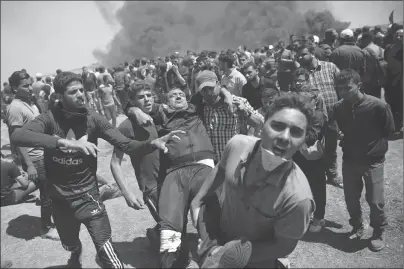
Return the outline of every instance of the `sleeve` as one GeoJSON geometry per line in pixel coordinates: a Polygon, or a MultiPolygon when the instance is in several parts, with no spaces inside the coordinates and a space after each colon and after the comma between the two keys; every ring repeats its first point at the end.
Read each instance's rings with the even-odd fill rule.
{"type": "Polygon", "coordinates": [[[95,119],[97,122],[96,126],[98,127],[98,137],[99,137],[105,140],[115,147],[119,149],[125,153],[129,155],[133,154],[146,153],[152,152],[155,149],[151,143],[150,144],[151,140],[141,141],[133,140],[126,137],[118,130],[112,127],[112,125],[104,118],[100,115],[94,115],[95,119]]]}
{"type": "Polygon", "coordinates": [[[224,149],[220,160],[218,160],[218,167],[224,170],[226,169],[226,166],[227,160],[232,150],[234,144],[237,144],[238,136],[239,135],[235,135],[228,141],[224,149]]]}
{"type": "Polygon", "coordinates": [[[22,110],[17,106],[13,106],[9,105],[7,113],[7,121],[10,127],[11,126],[23,126],[24,124],[24,119],[22,110]]]}
{"type": "Polygon", "coordinates": [[[50,148],[55,149],[57,146],[57,141],[61,138],[49,135],[49,128],[52,122],[48,113],[43,113],[37,117],[12,133],[10,139],[16,146],[23,147],[37,147],[50,148]]]}
{"type": "Polygon", "coordinates": [[[128,119],[124,121],[119,125],[118,129],[125,137],[133,139],[134,137],[134,135],[132,127],[128,119]]]}
{"type": "Polygon", "coordinates": [[[248,100],[244,99],[244,102],[246,107],[246,111],[259,117],[262,121],[263,122],[264,122],[264,118],[261,113],[258,112],[258,110],[254,110],[254,108],[249,104],[248,100]]]}
{"type": "Polygon", "coordinates": [[[333,69],[334,76],[334,80],[340,72],[340,70],[337,66],[337,65],[333,63],[333,64],[334,69],[333,67],[334,71],[333,69]]]}
{"type": "Polygon", "coordinates": [[[9,163],[8,176],[14,179],[20,176],[21,174],[20,170],[18,169],[17,165],[16,165],[13,163],[9,163]]]}
{"type": "Polygon", "coordinates": [[[386,104],[384,108],[382,110],[381,116],[382,128],[384,137],[387,137],[395,131],[395,125],[392,112],[389,104],[386,104]]]}
{"type": "Polygon", "coordinates": [[[293,239],[298,240],[302,238],[306,232],[310,224],[311,213],[314,212],[315,207],[314,203],[311,199],[307,198],[295,204],[291,205],[284,209],[284,214],[282,214],[281,218],[277,220],[274,226],[275,236],[277,238],[282,238],[293,239]]]}

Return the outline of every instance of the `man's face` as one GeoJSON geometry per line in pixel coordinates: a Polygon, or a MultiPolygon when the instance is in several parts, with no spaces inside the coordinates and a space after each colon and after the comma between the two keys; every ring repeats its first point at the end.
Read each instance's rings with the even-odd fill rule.
{"type": "Polygon", "coordinates": [[[284,108],[268,118],[264,125],[262,133],[262,147],[271,151],[278,156],[287,159],[291,159],[296,152],[304,144],[305,140],[307,126],[308,124],[306,116],[300,110],[289,108],[284,108]]]}
{"type": "Polygon", "coordinates": [[[237,50],[240,54],[241,53],[244,51],[242,47],[240,45],[237,50]]]}
{"type": "Polygon", "coordinates": [[[336,83],[335,87],[339,97],[347,101],[352,103],[355,100],[359,93],[361,85],[361,81],[357,84],[356,84],[351,81],[348,82],[340,82],[336,83]]]}
{"type": "Polygon", "coordinates": [[[225,62],[221,61],[219,61],[219,69],[221,70],[225,70],[225,69],[227,65],[225,62]]]}
{"type": "Polygon", "coordinates": [[[249,66],[245,71],[245,76],[248,81],[254,81],[252,80],[256,79],[257,75],[257,71],[253,66],[249,66]]]}
{"type": "Polygon", "coordinates": [[[246,62],[246,56],[242,56],[239,58],[239,62],[242,67],[246,62]]]}
{"type": "Polygon", "coordinates": [[[307,48],[305,48],[300,52],[299,57],[299,63],[305,66],[308,66],[311,62],[313,57],[312,55],[307,48]]]}
{"type": "Polygon", "coordinates": [[[209,103],[207,104],[212,104],[216,102],[218,98],[220,91],[220,87],[221,86],[217,85],[213,87],[211,87],[207,86],[201,89],[201,93],[205,102],[209,103]]]}
{"type": "Polygon", "coordinates": [[[173,89],[168,93],[167,104],[169,107],[175,110],[178,110],[186,108],[188,104],[187,105],[186,97],[185,93],[181,90],[179,89],[173,89]]]}
{"type": "Polygon", "coordinates": [[[20,97],[27,100],[31,100],[33,96],[33,91],[32,84],[33,82],[31,78],[29,78],[21,80],[19,85],[16,89],[16,96],[20,97]]]}
{"type": "Polygon", "coordinates": [[[66,110],[75,112],[81,109],[85,108],[84,88],[83,87],[82,83],[78,81],[73,81],[67,85],[66,90],[62,96],[61,100],[63,105],[66,110]]]}
{"type": "Polygon", "coordinates": [[[149,114],[152,110],[153,105],[154,103],[154,99],[151,91],[149,90],[142,90],[138,91],[133,101],[133,105],[134,105],[143,111],[144,113],[149,114]]]}
{"type": "Polygon", "coordinates": [[[293,42],[293,48],[296,50],[299,48],[300,44],[301,43],[297,40],[293,42]]]}
{"type": "Polygon", "coordinates": [[[266,90],[265,94],[262,95],[261,100],[261,101],[263,105],[264,109],[268,109],[271,104],[272,104],[274,100],[278,95],[278,94],[277,90],[273,89],[268,89],[270,90],[266,90]]]}
{"type": "Polygon", "coordinates": [[[302,75],[297,76],[294,82],[295,89],[299,92],[300,92],[302,88],[308,84],[308,80],[307,82],[305,75],[302,74],[302,75]]]}

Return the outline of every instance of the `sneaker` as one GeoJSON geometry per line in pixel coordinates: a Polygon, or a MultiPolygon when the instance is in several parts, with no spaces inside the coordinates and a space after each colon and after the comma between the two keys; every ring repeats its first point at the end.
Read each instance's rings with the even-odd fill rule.
{"type": "Polygon", "coordinates": [[[57,229],[52,227],[53,228],[42,228],[41,231],[41,238],[46,239],[48,239],[58,241],[60,240],[59,233],[58,235],[57,229]]]}
{"type": "Polygon", "coordinates": [[[81,258],[82,254],[82,249],[81,249],[78,251],[71,252],[71,257],[69,259],[67,264],[67,268],[82,268],[81,258]]]}
{"type": "Polygon", "coordinates": [[[349,238],[350,239],[361,239],[364,235],[365,231],[365,227],[364,224],[360,224],[358,227],[354,227],[351,232],[351,234],[349,238]]]}
{"type": "Polygon", "coordinates": [[[289,258],[278,258],[277,261],[277,268],[288,269],[286,268],[291,268],[291,264],[289,260],[287,259],[289,258]]]}
{"type": "Polygon", "coordinates": [[[343,189],[343,184],[342,180],[339,176],[331,179],[329,179],[327,180],[327,184],[329,184],[339,188],[343,189]]]}
{"type": "Polygon", "coordinates": [[[383,238],[383,233],[380,231],[374,230],[373,233],[372,237],[370,241],[370,244],[369,249],[372,251],[377,252],[383,249],[385,245],[383,238]]]}
{"type": "Polygon", "coordinates": [[[201,267],[202,268],[244,268],[247,264],[251,255],[252,250],[252,246],[251,242],[247,241],[238,240],[234,240],[227,243],[223,246],[221,246],[213,250],[210,255],[206,258],[201,267]]]}
{"type": "Polygon", "coordinates": [[[319,219],[313,218],[313,220],[309,228],[309,231],[315,233],[320,232],[325,225],[325,220],[323,219],[319,219]]]}
{"type": "Polygon", "coordinates": [[[11,268],[13,264],[12,261],[8,260],[4,260],[6,261],[1,261],[1,268],[11,268]]]}

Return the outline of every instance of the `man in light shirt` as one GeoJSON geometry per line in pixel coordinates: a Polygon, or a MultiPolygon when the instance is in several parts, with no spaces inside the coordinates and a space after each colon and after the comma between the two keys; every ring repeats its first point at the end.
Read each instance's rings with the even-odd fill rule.
{"type": "Polygon", "coordinates": [[[225,151],[219,163],[206,179],[191,204],[192,218],[202,240],[198,249],[201,268],[277,268],[278,260],[287,256],[292,252],[309,227],[311,213],[315,210],[315,206],[309,184],[305,175],[293,161],[292,156],[303,146],[307,132],[313,120],[313,109],[305,98],[294,93],[289,93],[276,99],[267,112],[266,119],[262,132],[262,139],[241,135],[237,135],[230,140],[226,146],[225,151]]]}
{"type": "Polygon", "coordinates": [[[234,66],[234,62],[235,60],[233,56],[228,52],[229,53],[221,54],[219,57],[219,67],[224,73],[221,80],[221,85],[226,87],[229,92],[236,96],[242,96],[242,89],[243,87],[247,82],[246,78],[239,71],[238,72],[234,66]]]}

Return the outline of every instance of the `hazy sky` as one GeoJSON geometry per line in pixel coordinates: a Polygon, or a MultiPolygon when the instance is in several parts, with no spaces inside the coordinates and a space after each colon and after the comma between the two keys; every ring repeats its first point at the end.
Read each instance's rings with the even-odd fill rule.
{"type": "MultiPolygon", "coordinates": [[[[32,75],[38,72],[46,74],[55,72],[56,69],[69,70],[96,62],[92,54],[92,50],[97,47],[104,48],[119,28],[111,26],[105,22],[96,4],[90,1],[70,1],[66,2],[60,1],[1,1],[1,81],[6,81],[12,72],[24,68],[32,75]]],[[[355,28],[365,25],[387,24],[390,11],[395,10],[395,21],[403,21],[403,1],[335,1],[326,3],[331,5],[335,16],[340,20],[351,21],[351,27],[355,28]]],[[[115,9],[123,2],[119,1],[111,4],[115,9]]]]}

